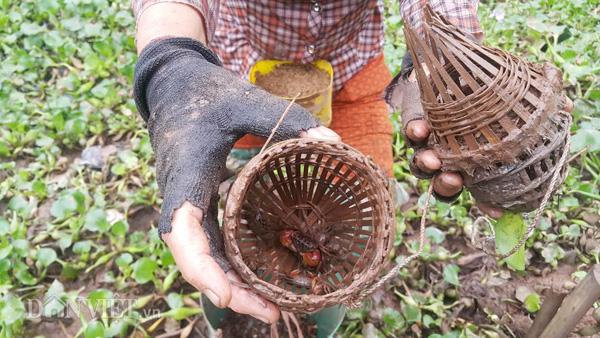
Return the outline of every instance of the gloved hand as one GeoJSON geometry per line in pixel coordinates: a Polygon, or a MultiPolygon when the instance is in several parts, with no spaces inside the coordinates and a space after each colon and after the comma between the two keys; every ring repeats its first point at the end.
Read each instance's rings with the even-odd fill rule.
{"type": "MultiPolygon", "coordinates": [[[[409,166],[414,176],[423,179],[429,179],[435,176],[434,196],[439,200],[450,203],[457,199],[463,189],[463,178],[459,173],[449,172],[439,173],[442,163],[433,150],[427,147],[431,130],[428,124],[424,119],[424,112],[421,105],[419,88],[413,70],[412,58],[408,52],[403,59],[401,72],[393,80],[386,92],[386,101],[395,109],[401,111],[401,118],[403,125],[402,131],[409,146],[415,148],[415,153],[410,160],[409,166]]],[[[479,203],[477,207],[492,217],[497,218],[502,215],[502,210],[479,203]]]]}
{"type": "MultiPolygon", "coordinates": [[[[208,296],[215,305],[222,307],[228,306],[239,312],[251,314],[266,322],[273,322],[278,316],[277,308],[240,287],[230,284],[230,280],[240,281],[231,270],[223,251],[223,241],[217,219],[217,190],[224,171],[226,158],[235,142],[247,133],[267,137],[289,103],[239,79],[235,74],[224,69],[215,55],[198,41],[188,38],[166,38],[151,42],[143,50],[136,65],[134,95],[139,112],[147,123],[151,141],[156,157],[157,180],[163,199],[158,231],[170,249],[184,278],[208,296]]],[[[298,105],[294,105],[274,135],[274,141],[303,136],[334,140],[340,140],[336,133],[320,126],[310,113],[298,105]]]]}

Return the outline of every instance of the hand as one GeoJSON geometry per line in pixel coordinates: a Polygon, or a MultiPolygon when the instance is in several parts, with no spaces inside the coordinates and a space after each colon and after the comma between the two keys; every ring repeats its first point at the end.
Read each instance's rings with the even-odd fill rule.
{"type": "MultiPolygon", "coordinates": [[[[402,114],[403,130],[407,144],[417,150],[411,162],[410,168],[416,176],[422,178],[434,177],[434,192],[438,198],[450,202],[459,195],[463,188],[463,178],[459,173],[451,172],[444,172],[434,176],[442,167],[442,163],[433,150],[426,147],[431,131],[427,122],[423,119],[424,115],[420,100],[420,94],[414,72],[405,71],[400,74],[393,81],[389,91],[386,95],[389,103],[396,109],[400,109],[402,114]]],[[[493,218],[498,218],[502,216],[502,210],[482,204],[478,204],[479,209],[493,218]]],[[[403,62],[403,67],[410,69],[412,61],[403,62]]]]}
{"type": "MultiPolygon", "coordinates": [[[[435,183],[434,190],[439,196],[446,197],[451,197],[456,195],[462,191],[463,187],[463,180],[460,174],[453,172],[444,172],[434,177],[435,183]]],[[[429,149],[425,149],[417,153],[414,160],[417,167],[422,171],[429,174],[433,174],[437,172],[441,169],[442,163],[433,150],[429,149]]],[[[413,120],[408,123],[406,127],[406,136],[415,144],[424,144],[429,137],[430,129],[425,120],[413,120]]],[[[480,210],[493,218],[497,218],[501,217],[503,213],[502,209],[495,208],[481,203],[476,204],[480,210]]]]}
{"type": "MultiPolygon", "coordinates": [[[[238,275],[230,269],[226,274],[212,256],[210,244],[206,234],[202,229],[203,211],[187,201],[182,206],[174,212],[171,227],[171,232],[162,234],[162,238],[170,249],[177,265],[185,280],[200,291],[210,299],[212,303],[218,307],[228,307],[234,311],[240,313],[250,315],[266,323],[273,323],[277,321],[280,313],[277,306],[245,288],[238,275]]],[[[333,141],[340,141],[339,137],[325,127],[316,127],[300,133],[302,137],[333,141]]]]}
{"type": "Polygon", "coordinates": [[[162,238],[170,249],[177,265],[184,279],[208,297],[214,305],[221,308],[228,307],[239,313],[250,315],[266,323],[275,323],[279,317],[279,311],[276,306],[244,288],[236,283],[232,284],[231,281],[240,282],[239,277],[231,270],[226,274],[212,256],[209,241],[205,233],[202,229],[203,211],[186,201],[173,215],[172,228],[171,232],[163,234],[162,238]]]}
{"type": "MultiPolygon", "coordinates": [[[[166,38],[148,44],[141,53],[136,67],[134,95],[138,109],[147,122],[151,141],[156,157],[157,182],[163,198],[158,230],[171,251],[184,278],[201,291],[219,307],[229,307],[235,311],[248,314],[268,323],[274,322],[280,316],[277,307],[244,288],[225,257],[222,235],[217,218],[218,210],[218,187],[225,168],[225,161],[235,142],[247,133],[267,137],[289,104],[242,80],[236,75],[222,68],[216,56],[199,42],[188,38],[166,38]]],[[[339,141],[339,135],[328,129],[320,126],[310,113],[298,105],[293,105],[274,135],[274,141],[300,136],[339,141]]]]}

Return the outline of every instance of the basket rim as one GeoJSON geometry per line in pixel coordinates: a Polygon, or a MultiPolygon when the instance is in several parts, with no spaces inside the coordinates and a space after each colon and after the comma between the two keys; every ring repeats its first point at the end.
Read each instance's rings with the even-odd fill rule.
{"type": "Polygon", "coordinates": [[[395,216],[388,182],[384,173],[372,160],[354,148],[341,142],[337,142],[305,138],[297,138],[276,143],[251,159],[239,173],[231,187],[228,194],[223,217],[223,229],[226,254],[233,268],[247,284],[251,286],[256,292],[267,299],[276,303],[283,309],[291,309],[309,312],[331,305],[342,303],[354,296],[362,289],[374,283],[384,265],[392,246],[395,233],[395,216]],[[375,246],[375,253],[359,278],[355,278],[348,286],[323,295],[307,294],[297,294],[262,280],[245,264],[235,237],[235,231],[238,226],[244,198],[258,172],[254,169],[274,158],[285,156],[285,153],[299,149],[300,147],[309,149],[313,148],[330,155],[353,160],[353,165],[362,165],[368,176],[365,180],[374,186],[377,200],[382,202],[381,206],[374,208],[374,212],[379,213],[382,221],[380,225],[384,230],[387,226],[388,232],[380,230],[375,246]],[[385,234],[389,237],[386,244],[385,234]]]}

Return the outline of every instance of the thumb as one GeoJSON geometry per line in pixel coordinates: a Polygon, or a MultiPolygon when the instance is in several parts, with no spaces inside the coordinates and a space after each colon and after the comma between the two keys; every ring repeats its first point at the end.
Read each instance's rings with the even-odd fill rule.
{"type": "Polygon", "coordinates": [[[170,249],[177,265],[184,279],[197,289],[204,293],[216,306],[223,308],[230,303],[232,295],[231,285],[225,273],[212,257],[208,239],[201,226],[202,211],[186,201],[173,215],[172,227],[171,232],[162,234],[162,238],[170,249]]]}

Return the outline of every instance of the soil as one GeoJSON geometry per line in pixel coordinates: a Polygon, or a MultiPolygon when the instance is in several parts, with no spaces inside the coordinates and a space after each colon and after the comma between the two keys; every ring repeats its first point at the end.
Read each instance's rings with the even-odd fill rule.
{"type": "Polygon", "coordinates": [[[301,97],[309,96],[323,91],[329,86],[330,80],[329,74],[325,71],[318,68],[311,64],[293,64],[282,64],[275,67],[273,71],[267,74],[263,74],[257,73],[256,80],[256,85],[275,95],[283,97],[295,97],[299,92],[301,97]]]}
{"type": "Polygon", "coordinates": [[[130,231],[146,231],[151,228],[151,225],[157,225],[160,217],[160,212],[154,208],[150,206],[140,206],[132,208],[128,213],[127,218],[128,223],[130,226],[130,231]]]}
{"type": "MultiPolygon", "coordinates": [[[[270,337],[270,325],[264,323],[250,316],[233,313],[227,318],[222,326],[217,332],[217,337],[228,338],[255,338],[270,337]]],[[[296,315],[300,324],[304,337],[316,337],[316,324],[311,318],[306,315],[296,315]]],[[[284,322],[281,318],[280,318],[277,328],[281,338],[289,337],[288,331],[284,322]]],[[[293,330],[297,329],[291,320],[290,324],[293,330]]],[[[297,335],[296,331],[294,331],[292,336],[296,337],[297,335]]]]}

